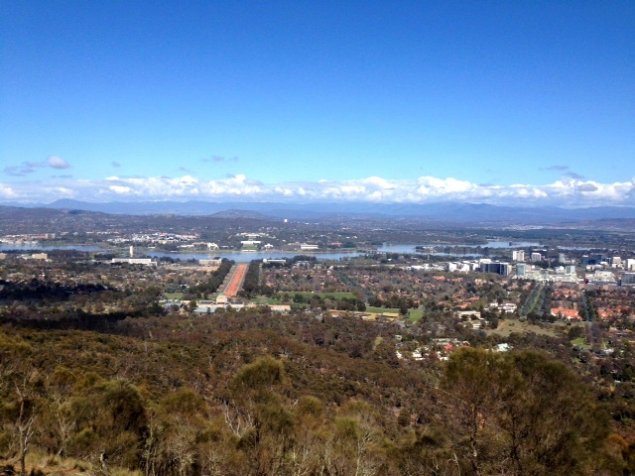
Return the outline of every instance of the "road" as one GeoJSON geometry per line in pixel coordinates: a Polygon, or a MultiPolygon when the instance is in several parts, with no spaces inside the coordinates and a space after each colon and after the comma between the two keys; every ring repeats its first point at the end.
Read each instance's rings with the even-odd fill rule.
{"type": "Polygon", "coordinates": [[[229,298],[236,296],[242,287],[243,282],[249,265],[245,263],[241,263],[234,266],[230,272],[229,281],[223,292],[223,294],[229,298]]]}

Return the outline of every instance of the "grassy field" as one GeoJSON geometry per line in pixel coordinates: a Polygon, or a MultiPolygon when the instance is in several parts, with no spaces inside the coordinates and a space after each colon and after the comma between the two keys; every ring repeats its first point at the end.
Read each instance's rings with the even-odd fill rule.
{"type": "MultiPolygon", "coordinates": [[[[253,301],[255,304],[265,305],[286,304],[281,298],[282,295],[287,294],[289,295],[289,299],[288,304],[293,303],[293,296],[296,294],[301,294],[304,298],[309,298],[313,295],[318,295],[323,299],[327,298],[334,299],[355,298],[355,294],[350,292],[324,292],[320,293],[304,292],[285,292],[276,297],[258,296],[253,301]]],[[[399,308],[392,308],[367,306],[365,313],[366,312],[372,314],[400,315],[400,311],[399,308]]],[[[407,316],[413,322],[419,321],[423,316],[423,309],[410,309],[407,316]]]]}
{"type": "Polygon", "coordinates": [[[524,334],[531,333],[553,337],[557,337],[562,330],[562,326],[555,324],[546,324],[544,327],[539,325],[531,324],[526,321],[513,320],[509,319],[500,320],[497,329],[488,330],[488,335],[498,335],[503,337],[507,337],[513,333],[524,334]]]}
{"type": "Polygon", "coordinates": [[[587,341],[585,337],[579,337],[577,338],[572,340],[571,343],[574,346],[581,347],[579,348],[585,349],[589,349],[592,347],[591,346],[587,341]]]}
{"type": "Polygon", "coordinates": [[[279,299],[274,297],[270,297],[262,295],[260,295],[253,299],[254,304],[264,305],[273,304],[271,305],[278,304],[282,304],[282,301],[279,299]]]}
{"type": "MultiPolygon", "coordinates": [[[[99,466],[86,461],[78,460],[71,458],[63,458],[46,454],[36,451],[31,451],[27,454],[26,461],[27,474],[43,474],[47,476],[61,476],[65,475],[80,476],[91,476],[97,474],[102,474],[102,470],[99,466]]],[[[143,472],[115,467],[109,467],[109,474],[112,476],[142,476],[143,472]]],[[[20,466],[16,464],[16,470],[20,466]]],[[[12,473],[2,473],[5,474],[14,474],[12,473]]]]}
{"type": "Polygon", "coordinates": [[[377,307],[369,306],[365,309],[367,313],[380,314],[386,314],[390,315],[395,314],[399,315],[400,310],[398,309],[400,308],[395,308],[377,307]]]}
{"type": "Polygon", "coordinates": [[[413,322],[417,322],[423,318],[424,313],[423,309],[410,309],[408,313],[408,319],[413,322]]]}
{"type": "Polygon", "coordinates": [[[355,299],[355,294],[351,292],[318,292],[296,291],[286,291],[279,294],[288,294],[291,300],[297,294],[301,295],[305,298],[309,298],[309,299],[313,296],[318,296],[324,299],[328,298],[331,299],[335,299],[339,300],[344,299],[355,299]]]}
{"type": "Polygon", "coordinates": [[[181,292],[173,292],[171,293],[165,293],[164,295],[166,299],[175,300],[181,300],[183,296],[183,293],[181,292]]]}

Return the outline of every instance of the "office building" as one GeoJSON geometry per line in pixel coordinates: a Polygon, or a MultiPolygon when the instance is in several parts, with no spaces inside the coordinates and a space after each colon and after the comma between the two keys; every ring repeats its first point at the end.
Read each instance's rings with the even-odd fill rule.
{"type": "Polygon", "coordinates": [[[512,259],[517,262],[524,262],[525,260],[525,254],[524,250],[516,250],[512,251],[512,259]]]}
{"type": "Polygon", "coordinates": [[[502,276],[508,276],[510,272],[511,266],[507,263],[495,262],[487,263],[485,262],[481,264],[480,268],[482,272],[498,274],[502,276]]]}

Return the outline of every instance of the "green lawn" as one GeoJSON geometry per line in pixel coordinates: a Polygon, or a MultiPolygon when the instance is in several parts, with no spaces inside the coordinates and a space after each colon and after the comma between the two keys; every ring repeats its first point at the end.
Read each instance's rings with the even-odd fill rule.
{"type": "Polygon", "coordinates": [[[579,337],[577,338],[572,340],[571,343],[573,346],[577,346],[584,349],[590,349],[591,345],[587,342],[585,337],[579,337]]]}
{"type": "Polygon", "coordinates": [[[165,298],[171,300],[181,300],[183,296],[183,293],[181,292],[174,292],[170,293],[164,293],[165,298]]]}
{"type": "Polygon", "coordinates": [[[514,333],[522,335],[532,333],[552,337],[556,337],[562,333],[562,327],[555,324],[550,324],[546,323],[542,325],[531,324],[526,321],[521,321],[513,319],[500,319],[497,329],[487,329],[486,331],[488,335],[497,335],[503,337],[509,337],[510,334],[514,333]]]}
{"type": "Polygon", "coordinates": [[[262,296],[258,296],[254,301],[259,304],[294,304],[294,296],[297,294],[303,296],[304,300],[308,302],[312,296],[318,296],[322,299],[342,300],[343,299],[355,299],[356,297],[354,293],[350,292],[317,292],[317,293],[302,291],[284,291],[272,297],[262,296]],[[288,298],[285,302],[284,296],[287,294],[288,298]]]}
{"type": "Polygon", "coordinates": [[[289,295],[291,300],[297,294],[299,294],[306,298],[310,298],[312,296],[318,296],[325,300],[327,298],[331,299],[335,299],[339,300],[344,299],[355,299],[355,294],[351,292],[318,292],[296,291],[285,291],[280,293],[280,295],[287,294],[289,295]]]}
{"type": "MultiPolygon", "coordinates": [[[[400,308],[395,308],[377,307],[369,306],[366,308],[366,312],[376,314],[400,314],[400,308]]],[[[424,313],[423,309],[411,309],[408,311],[407,318],[414,322],[418,321],[422,319],[424,313]]]]}
{"type": "Polygon", "coordinates": [[[399,314],[400,311],[399,308],[393,308],[379,307],[369,306],[366,308],[366,312],[378,314],[389,313],[395,313],[399,314]]]}
{"type": "Polygon", "coordinates": [[[422,319],[424,314],[424,313],[423,309],[410,309],[408,315],[408,319],[411,321],[416,322],[422,319]]]}
{"type": "Polygon", "coordinates": [[[268,305],[283,304],[281,300],[275,297],[270,297],[262,295],[260,295],[253,299],[253,303],[260,305],[268,305]]]}

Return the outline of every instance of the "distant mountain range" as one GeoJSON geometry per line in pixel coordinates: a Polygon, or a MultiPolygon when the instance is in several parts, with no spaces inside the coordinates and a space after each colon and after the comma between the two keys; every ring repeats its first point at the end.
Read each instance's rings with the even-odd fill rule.
{"type": "Polygon", "coordinates": [[[585,221],[635,219],[635,207],[606,207],[580,208],[538,207],[516,207],[448,202],[423,204],[385,204],[354,202],[340,203],[275,203],[253,202],[208,202],[202,201],[120,202],[94,203],[71,200],[59,200],[53,203],[28,206],[62,210],[80,210],[113,214],[138,215],[164,215],[168,214],[191,216],[212,215],[225,218],[264,218],[317,219],[354,217],[363,218],[404,218],[448,222],[485,223],[549,224],[585,221]]]}

